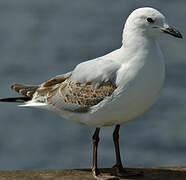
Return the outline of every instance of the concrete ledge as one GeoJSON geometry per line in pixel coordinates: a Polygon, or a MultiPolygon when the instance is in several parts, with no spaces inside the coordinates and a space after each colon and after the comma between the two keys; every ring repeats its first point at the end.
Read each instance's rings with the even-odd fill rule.
{"type": "MultiPolygon", "coordinates": [[[[90,169],[80,169],[78,170],[27,170],[7,171],[0,171],[0,180],[93,180],[92,176],[91,171],[90,169]]],[[[143,170],[144,174],[140,176],[136,176],[124,178],[119,178],[122,180],[174,180],[186,180],[186,167],[144,167],[139,168],[128,168],[125,170],[129,170],[134,172],[139,173],[143,170]]],[[[101,172],[106,173],[112,173],[114,169],[101,169],[101,172]]]]}

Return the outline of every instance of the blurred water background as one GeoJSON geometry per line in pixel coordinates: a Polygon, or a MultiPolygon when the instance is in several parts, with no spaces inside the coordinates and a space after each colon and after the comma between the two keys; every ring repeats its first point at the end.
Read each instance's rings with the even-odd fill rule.
{"type": "MultiPolygon", "coordinates": [[[[173,25],[179,29],[184,36],[186,33],[186,23],[185,18],[186,0],[180,0],[176,1],[170,0],[135,0],[131,1],[127,0],[60,0],[18,0],[14,1],[10,0],[0,0],[0,97],[6,97],[18,95],[8,88],[13,82],[32,84],[39,84],[53,76],[67,72],[73,69],[75,65],[83,61],[103,55],[121,46],[121,36],[124,22],[131,11],[139,7],[150,6],[158,9],[167,16],[169,24],[173,25]]],[[[91,137],[94,129],[84,126],[77,125],[67,121],[53,113],[37,109],[25,108],[18,108],[14,103],[0,103],[0,170],[35,169],[48,169],[87,168],[91,166],[92,153],[91,152],[92,148],[91,137]]],[[[186,60],[185,55],[186,47],[186,43],[185,39],[181,40],[175,39],[167,35],[161,38],[160,43],[163,50],[166,61],[166,81],[160,97],[156,104],[146,113],[135,121],[130,122],[122,125],[120,133],[120,138],[122,158],[125,166],[186,166],[186,60]]],[[[106,167],[111,167],[114,162],[114,155],[112,139],[112,133],[113,127],[102,128],[99,150],[99,166],[106,167]]]]}

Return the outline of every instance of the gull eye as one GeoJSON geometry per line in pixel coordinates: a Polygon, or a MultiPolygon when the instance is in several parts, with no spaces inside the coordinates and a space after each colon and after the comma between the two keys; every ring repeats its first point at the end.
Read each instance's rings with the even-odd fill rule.
{"type": "Polygon", "coordinates": [[[154,23],[155,21],[151,18],[147,18],[147,21],[150,23],[154,23]]]}

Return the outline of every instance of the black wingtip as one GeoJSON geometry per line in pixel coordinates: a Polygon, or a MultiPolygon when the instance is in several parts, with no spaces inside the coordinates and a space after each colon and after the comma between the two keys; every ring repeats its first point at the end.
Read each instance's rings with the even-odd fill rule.
{"type": "Polygon", "coordinates": [[[6,98],[0,99],[0,102],[12,102],[23,103],[28,101],[32,99],[31,98],[25,97],[15,97],[11,98],[6,98]]]}

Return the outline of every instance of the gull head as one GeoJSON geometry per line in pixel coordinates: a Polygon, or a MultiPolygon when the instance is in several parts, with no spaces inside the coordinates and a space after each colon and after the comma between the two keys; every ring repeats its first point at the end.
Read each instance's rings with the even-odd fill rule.
{"type": "Polygon", "coordinates": [[[163,34],[168,34],[175,37],[179,38],[183,38],[180,32],[174,28],[170,26],[169,25],[166,21],[166,19],[164,15],[157,10],[152,8],[146,7],[144,8],[140,8],[133,11],[129,16],[125,24],[124,32],[123,36],[125,36],[123,38],[129,34],[133,36],[138,35],[146,36],[151,38],[155,38],[160,35],[163,34]]]}

